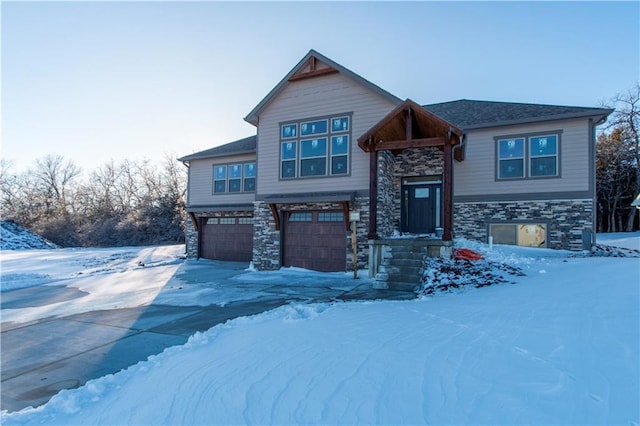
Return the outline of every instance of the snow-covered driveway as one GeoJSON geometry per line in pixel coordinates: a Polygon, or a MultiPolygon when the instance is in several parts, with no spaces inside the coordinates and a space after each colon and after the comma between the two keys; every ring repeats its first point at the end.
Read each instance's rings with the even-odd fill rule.
{"type": "MultiPolygon", "coordinates": [[[[639,258],[577,257],[552,250],[476,246],[491,259],[520,267],[527,275],[513,278],[514,283],[451,292],[409,301],[290,304],[262,314],[235,319],[192,336],[186,344],[173,347],[117,374],[103,377],[74,390],[61,392],[43,407],[1,415],[4,425],[31,424],[468,424],[640,425],[640,262],[639,258]]],[[[269,274],[248,272],[256,284],[269,274]]]]}

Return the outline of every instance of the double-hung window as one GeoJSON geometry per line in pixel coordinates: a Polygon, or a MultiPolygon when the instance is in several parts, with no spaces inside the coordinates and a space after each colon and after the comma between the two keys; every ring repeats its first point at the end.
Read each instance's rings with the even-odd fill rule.
{"type": "Polygon", "coordinates": [[[530,159],[530,165],[529,169],[531,177],[548,176],[557,176],[558,172],[558,143],[556,135],[547,135],[543,136],[529,137],[530,159]]]}
{"type": "Polygon", "coordinates": [[[547,177],[559,177],[559,132],[550,134],[537,134],[503,138],[496,138],[497,144],[497,179],[502,180],[547,177]]]}
{"type": "Polygon", "coordinates": [[[213,190],[214,194],[234,193],[245,192],[251,192],[255,191],[256,185],[256,162],[244,163],[221,164],[213,166],[213,190]]]}
{"type": "Polygon", "coordinates": [[[280,179],[289,179],[314,177],[348,175],[349,171],[350,139],[351,130],[350,126],[351,116],[344,114],[331,116],[280,124],[280,179]]]}
{"type": "Polygon", "coordinates": [[[525,160],[524,158],[525,150],[524,146],[525,142],[524,138],[515,138],[509,139],[498,140],[499,176],[502,179],[517,178],[523,178],[525,171],[525,160]]]}

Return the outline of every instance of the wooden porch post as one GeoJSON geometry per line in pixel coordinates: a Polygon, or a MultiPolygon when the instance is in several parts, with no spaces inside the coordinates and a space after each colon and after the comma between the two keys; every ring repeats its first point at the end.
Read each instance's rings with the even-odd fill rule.
{"type": "Polygon", "coordinates": [[[374,146],[373,147],[373,142],[370,138],[369,145],[370,172],[369,195],[369,212],[368,239],[373,240],[377,239],[377,199],[378,187],[377,160],[378,156],[374,146]]]}
{"type": "Polygon", "coordinates": [[[443,187],[444,209],[443,238],[442,236],[443,241],[452,241],[453,237],[452,229],[453,221],[453,176],[452,153],[452,142],[450,136],[446,141],[444,147],[443,187]]]}

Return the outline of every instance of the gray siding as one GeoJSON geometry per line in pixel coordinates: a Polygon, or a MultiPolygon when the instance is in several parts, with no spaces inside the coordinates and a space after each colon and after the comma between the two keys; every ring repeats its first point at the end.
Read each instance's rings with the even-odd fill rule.
{"type": "Polygon", "coordinates": [[[547,198],[565,197],[572,194],[588,195],[593,189],[590,183],[590,168],[593,161],[590,157],[590,127],[587,119],[573,119],[575,120],[554,121],[524,125],[502,127],[470,131],[466,136],[466,153],[464,162],[454,162],[454,197],[481,200],[487,196],[498,196],[506,199],[511,195],[522,197],[526,193],[547,194],[547,198]],[[561,129],[560,142],[560,177],[503,181],[496,181],[496,144],[494,137],[520,134],[553,132],[561,129]]]}
{"type": "Polygon", "coordinates": [[[255,161],[255,154],[240,155],[198,160],[192,160],[190,163],[189,174],[188,197],[187,201],[189,206],[208,206],[213,205],[236,204],[252,203],[255,198],[255,193],[213,194],[213,165],[218,164],[225,164],[255,161]]]}
{"type": "Polygon", "coordinates": [[[260,115],[258,130],[258,195],[343,190],[369,190],[369,156],[357,146],[357,138],[368,130],[394,108],[395,104],[369,89],[340,74],[326,76],[291,82],[260,115]],[[352,112],[350,176],[336,177],[309,178],[290,180],[279,180],[279,157],[280,153],[279,140],[279,123],[289,120],[294,120],[352,112]]]}

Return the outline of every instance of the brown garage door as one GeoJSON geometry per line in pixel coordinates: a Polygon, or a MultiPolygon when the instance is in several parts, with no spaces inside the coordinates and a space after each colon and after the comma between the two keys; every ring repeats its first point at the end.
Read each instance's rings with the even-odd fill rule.
{"type": "Polygon", "coordinates": [[[205,218],[202,223],[200,245],[200,257],[213,260],[236,261],[251,261],[253,248],[253,218],[245,217],[222,217],[220,218],[205,218]]]}
{"type": "Polygon", "coordinates": [[[307,211],[303,212],[285,212],[283,255],[283,266],[294,266],[323,272],[346,271],[346,231],[343,213],[339,211],[307,211]]]}

